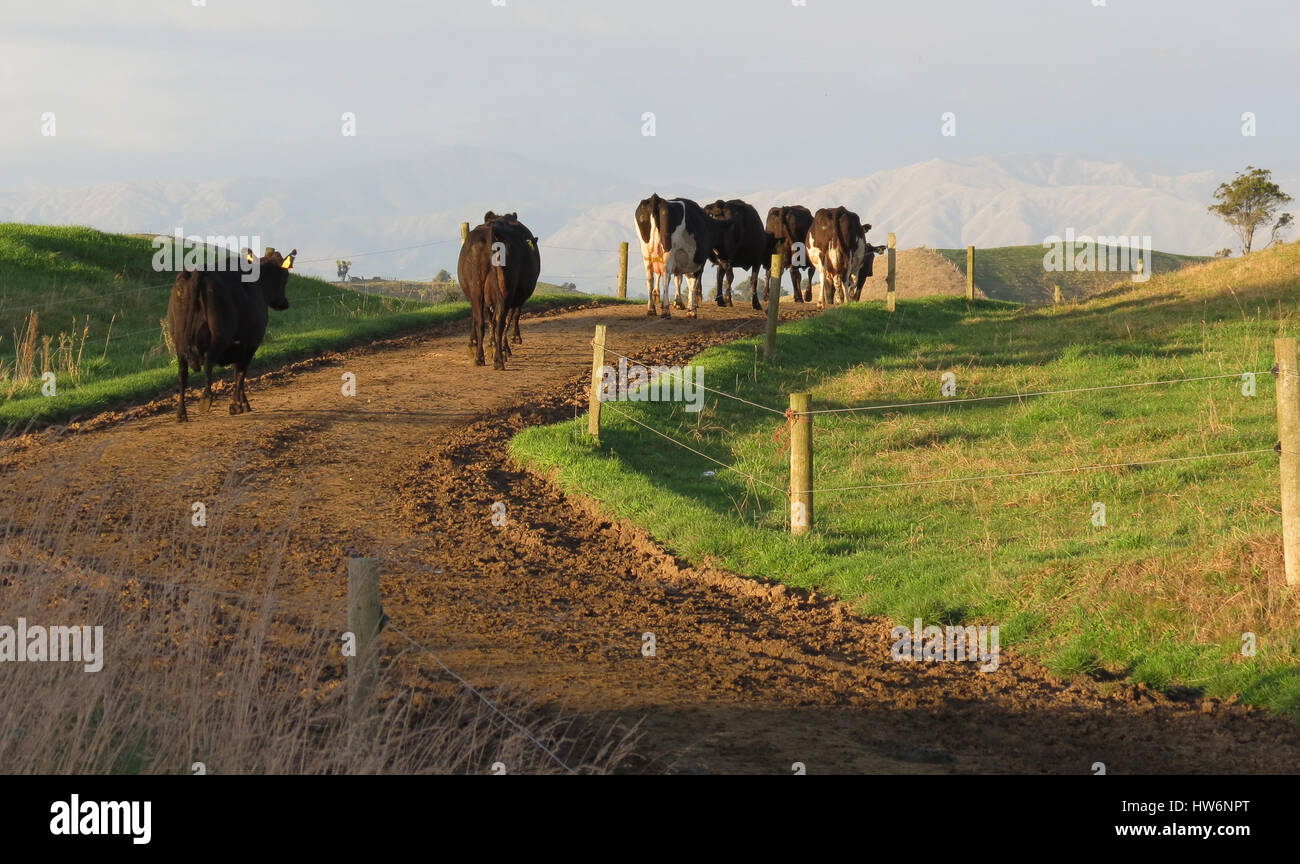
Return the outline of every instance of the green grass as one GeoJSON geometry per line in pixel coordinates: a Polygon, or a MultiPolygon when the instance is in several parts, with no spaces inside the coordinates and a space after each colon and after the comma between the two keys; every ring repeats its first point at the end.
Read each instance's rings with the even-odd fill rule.
{"type": "MultiPolygon", "coordinates": [[[[838,595],[862,612],[902,621],[999,623],[1003,644],[1015,644],[1062,674],[1105,670],[1158,686],[1180,686],[1300,713],[1300,615],[1280,573],[1277,458],[1271,452],[1151,465],[1135,462],[1272,448],[1277,439],[1272,375],[1261,374],[1255,397],[1244,396],[1236,377],[1177,384],[815,417],[815,489],[893,483],[913,485],[818,494],[812,534],[790,538],[785,494],[741,477],[740,471],[785,490],[788,480],[780,416],[711,394],[698,416],[669,403],[610,403],[602,415],[601,443],[595,448],[585,439],[586,418],[522,432],[511,443],[516,459],[553,474],[565,490],[600,500],[613,514],[635,520],[683,557],[838,595]],[[634,425],[619,410],[737,469],[704,476],[717,466],[634,425]],[[1073,473],[929,483],[923,482],[1115,463],[1128,467],[1073,473]],[[1258,655],[1240,656],[1242,633],[1256,633],[1258,655]],[[1105,528],[1091,523],[1094,501],[1107,505],[1105,528]]],[[[810,390],[815,409],[938,400],[942,372],[955,373],[959,398],[1270,370],[1275,336],[1293,332],[1300,303],[1300,243],[1238,259],[1209,263],[1107,291],[1086,304],[1030,308],[1006,302],[937,298],[901,302],[891,317],[880,303],[853,304],[781,327],[776,362],[756,361],[754,338],[711,349],[696,357],[707,385],[782,410],[791,391],[810,390]]]]}
{"type": "MultiPolygon", "coordinates": [[[[152,270],[153,250],[148,237],[110,234],[79,227],[50,227],[0,223],[0,427],[59,421],[154,397],[175,387],[176,365],[166,348],[163,326],[173,275],[152,270]],[[18,381],[19,349],[31,312],[38,316],[38,349],[30,377],[18,381]],[[41,395],[41,372],[55,371],[56,396],[41,395]]],[[[292,308],[284,312],[272,311],[266,339],[254,361],[253,372],[302,357],[466,317],[469,305],[462,301],[431,304],[422,301],[355,292],[318,279],[294,275],[287,289],[292,308]]],[[[545,308],[590,302],[590,296],[566,292],[549,292],[541,285],[529,308],[545,308]]]]}
{"type": "MultiPolygon", "coordinates": [[[[976,286],[989,298],[1025,303],[1049,303],[1053,301],[1053,285],[1060,285],[1064,300],[1082,300],[1108,288],[1118,282],[1131,279],[1131,273],[1096,271],[1048,272],[1044,270],[1044,257],[1047,252],[1041,245],[1034,246],[1016,246],[989,248],[976,248],[975,272],[976,286]]],[[[1192,264],[1203,263],[1209,258],[1168,253],[1153,250],[1154,274],[1170,272],[1192,264]]],[[[964,276],[966,272],[966,253],[964,249],[935,249],[956,266],[964,276]]],[[[1111,247],[1101,246],[1097,257],[1101,267],[1107,265],[1111,247]]]]}

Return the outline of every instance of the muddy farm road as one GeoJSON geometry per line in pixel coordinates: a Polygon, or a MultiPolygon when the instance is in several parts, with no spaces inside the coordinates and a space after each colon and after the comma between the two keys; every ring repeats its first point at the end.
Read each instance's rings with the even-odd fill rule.
{"type": "MultiPolygon", "coordinates": [[[[470,365],[464,324],[398,338],[264,374],[250,383],[251,415],[228,416],[223,392],[207,415],[192,402],[189,425],[175,423],[170,400],[95,419],[74,431],[43,431],[0,445],[4,553],[71,568],[108,557],[140,578],[314,602],[343,614],[348,554],[382,558],[384,606],[393,623],[487,695],[507,693],[540,711],[639,727],[635,749],[623,771],[789,773],[797,760],[811,772],[1009,772],[1086,774],[1100,760],[1110,773],[1295,771],[1300,762],[1300,734],[1285,721],[1214,700],[1175,700],[1137,685],[1057,680],[1039,665],[1004,649],[997,673],[984,675],[971,663],[891,663],[888,622],[861,618],[833,600],[679,561],[641,530],[603,515],[597,502],[576,501],[509,461],[505,445],[514,431],[585,411],[593,324],[607,323],[610,344],[656,362],[680,362],[710,344],[761,330],[763,318],[749,309],[708,306],[699,319],[648,320],[641,306],[602,306],[524,319],[524,342],[503,373],[470,365]],[[205,567],[215,543],[234,555],[235,566],[205,567]],[[508,525],[494,528],[489,517],[493,501],[508,504],[508,525]],[[658,657],[641,656],[641,633],[656,633],[658,657]],[[192,502],[204,502],[207,526],[191,528],[192,502]],[[340,394],[342,373],[356,374],[356,397],[340,394]]],[[[382,637],[392,688],[457,688],[431,659],[390,630],[382,637]]]]}

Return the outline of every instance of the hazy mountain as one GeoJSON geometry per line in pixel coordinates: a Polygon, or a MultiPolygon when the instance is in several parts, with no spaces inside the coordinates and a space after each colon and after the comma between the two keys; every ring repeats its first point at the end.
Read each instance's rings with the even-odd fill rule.
{"type": "MultiPolygon", "coordinates": [[[[188,233],[261,235],[264,245],[299,248],[302,269],[333,278],[335,257],[351,258],[353,274],[428,279],[441,267],[454,272],[460,221],[477,224],[487,209],[515,210],[543,240],[543,278],[599,292],[613,290],[619,241],[631,242],[630,288],[638,294],[642,283],[632,216],[636,201],[654,191],[706,201],[719,197],[743,197],[764,213],[773,204],[801,203],[813,208],[843,203],[874,225],[870,236],[879,243],[893,230],[902,248],[1033,244],[1072,227],[1077,234],[1150,234],[1156,250],[1207,255],[1236,241],[1225,225],[1206,211],[1214,187],[1225,178],[1212,172],[1167,175],[1072,155],[1014,155],[925,162],[816,186],[772,187],[757,190],[707,189],[615,179],[480,148],[440,148],[417,157],[347,168],[302,178],[241,179],[207,182],[127,182],[75,188],[0,190],[0,221],[90,225],[107,231],[169,233],[179,226],[188,233]]],[[[1293,181],[1281,180],[1294,195],[1293,181]]]]}

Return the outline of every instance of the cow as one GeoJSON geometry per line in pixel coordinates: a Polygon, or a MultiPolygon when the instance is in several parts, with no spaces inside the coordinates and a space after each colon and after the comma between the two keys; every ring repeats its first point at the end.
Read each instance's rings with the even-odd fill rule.
{"type": "Polygon", "coordinates": [[[799,205],[781,207],[773,207],[768,212],[766,220],[766,231],[774,237],[774,252],[780,252],[789,269],[793,285],[793,298],[795,302],[812,301],[812,284],[816,271],[810,262],[807,248],[808,236],[814,217],[809,208],[799,205]],[[806,296],[801,290],[800,270],[806,270],[808,278],[806,296]]]}
{"type": "Polygon", "coordinates": [[[252,410],[246,395],[245,380],[250,361],[264,338],[269,318],[268,307],[282,312],[290,306],[285,290],[297,249],[286,256],[269,247],[258,260],[251,250],[244,250],[246,268],[233,267],[225,270],[185,270],[177,274],[168,305],[168,324],[178,363],[179,388],[177,422],[187,422],[186,393],[190,371],[204,371],[205,383],[201,407],[206,413],[212,405],[212,367],[216,365],[234,367],[234,384],[229,411],[233,416],[252,410]]]}
{"type": "Polygon", "coordinates": [[[705,213],[714,220],[711,260],[718,266],[714,301],[720,306],[731,306],[734,268],[750,271],[751,300],[753,309],[761,310],[758,294],[758,276],[761,268],[769,263],[776,239],[767,232],[755,208],[740,199],[719,200],[703,207],[705,213]],[[723,291],[724,272],[725,276],[725,298],[723,291]]]}
{"type": "MultiPolygon", "coordinates": [[[[873,262],[876,255],[884,253],[888,246],[883,245],[872,245],[863,237],[859,242],[858,255],[861,261],[857,274],[856,280],[851,293],[851,298],[854,302],[859,300],[867,279],[873,276],[873,262]]],[[[872,227],[868,224],[864,228],[864,234],[872,227]]]]}
{"type": "Polygon", "coordinates": [[[517,226],[526,236],[525,243],[530,252],[525,262],[527,270],[523,275],[521,290],[514,303],[510,308],[507,329],[513,328],[513,333],[504,345],[506,356],[511,356],[510,343],[521,344],[522,340],[519,327],[519,319],[522,306],[533,295],[540,273],[540,260],[539,241],[531,231],[519,221],[515,212],[499,215],[489,210],[484,217],[484,224],[500,220],[517,226]]]}
{"type": "Polygon", "coordinates": [[[648,300],[647,315],[654,316],[659,301],[661,318],[672,317],[667,298],[669,283],[676,277],[676,302],[681,309],[681,277],[686,277],[688,290],[687,317],[695,317],[700,297],[699,285],[704,265],[712,252],[714,231],[711,220],[696,202],[684,198],[668,199],[654,194],[638,203],[635,216],[645,268],[648,300]],[[659,287],[662,282],[662,298],[659,287]]]}
{"type": "Polygon", "coordinates": [[[510,350],[505,331],[513,310],[534,291],[540,264],[536,241],[531,232],[513,218],[493,218],[470,230],[458,256],[458,282],[471,307],[470,355],[476,365],[485,365],[484,347],[490,329],[494,369],[503,370],[510,350]]]}
{"type": "Polygon", "coordinates": [[[866,244],[863,236],[871,226],[863,227],[859,215],[841,206],[833,208],[823,208],[816,211],[808,236],[808,251],[810,263],[823,274],[818,289],[817,308],[824,309],[827,285],[830,287],[830,303],[845,302],[848,296],[848,289],[860,271],[866,244]]]}

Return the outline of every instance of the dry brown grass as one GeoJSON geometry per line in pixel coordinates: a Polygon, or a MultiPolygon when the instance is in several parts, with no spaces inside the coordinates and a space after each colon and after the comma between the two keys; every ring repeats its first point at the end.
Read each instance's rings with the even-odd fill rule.
{"type": "MultiPolygon", "coordinates": [[[[623,727],[594,729],[491,689],[484,694],[525,732],[436,668],[429,656],[391,631],[381,635],[382,673],[373,721],[364,729],[349,728],[345,720],[348,683],[340,643],[347,615],[339,603],[299,596],[272,571],[262,585],[240,588],[219,583],[251,550],[223,546],[219,532],[184,532],[165,540],[185,548],[195,563],[194,574],[164,579],[140,563],[158,555],[159,534],[145,514],[130,514],[114,526],[140,524],[109,542],[84,531],[85,521],[67,517],[57,486],[76,466],[52,467],[42,487],[19,507],[16,496],[0,496],[0,624],[15,627],[20,616],[30,624],[102,626],[105,644],[103,669],[89,673],[77,662],[0,662],[0,773],[193,773],[199,761],[208,773],[488,773],[495,762],[504,762],[509,773],[602,773],[614,770],[629,754],[634,739],[623,727]],[[567,767],[560,766],[541,746],[559,755],[567,767]]],[[[266,524],[257,552],[273,560],[294,527],[289,513],[283,524],[266,524]]],[[[114,492],[108,488],[84,495],[77,508],[109,523],[104,503],[114,492]]],[[[19,479],[1,463],[5,483],[19,479]]]]}
{"type": "MultiPolygon", "coordinates": [[[[939,253],[925,247],[896,251],[896,290],[898,299],[928,296],[963,296],[965,291],[965,278],[961,271],[939,253]]],[[[884,300],[886,295],[887,269],[887,253],[882,253],[876,256],[873,266],[873,276],[868,279],[861,295],[862,300],[884,300]]],[[[984,293],[977,288],[976,297],[984,297],[984,293]]]]}

